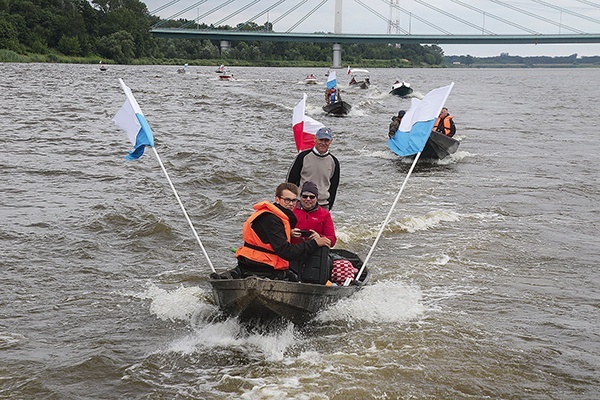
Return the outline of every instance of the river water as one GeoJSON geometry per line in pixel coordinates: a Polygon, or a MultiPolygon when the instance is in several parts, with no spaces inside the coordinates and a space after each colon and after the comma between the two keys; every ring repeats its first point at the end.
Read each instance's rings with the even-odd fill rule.
{"type": "MultiPolygon", "coordinates": [[[[597,69],[373,69],[369,90],[347,89],[343,98],[354,106],[347,118],[326,117],[322,112],[325,68],[234,68],[235,82],[218,82],[213,67],[190,67],[185,75],[172,66],[111,66],[106,73],[90,65],[0,64],[1,120],[0,241],[0,398],[29,399],[592,399],[600,398],[600,278],[598,273],[600,216],[598,113],[600,73],[597,69]],[[323,312],[308,325],[253,329],[218,315],[207,280],[209,266],[151,150],[135,163],[123,159],[131,144],[111,120],[125,99],[117,78],[129,85],[154,131],[157,150],[213,264],[220,272],[236,264],[231,248],[240,245],[242,224],[256,201],[270,200],[296,154],[291,131],[292,108],[307,92],[307,113],[334,131],[332,150],[341,162],[342,179],[333,215],[339,237],[337,245],[366,257],[411,165],[386,149],[387,127],[392,116],[411,102],[387,94],[395,79],[410,81],[418,98],[432,89],[456,82],[447,104],[458,126],[459,152],[443,162],[419,164],[413,172],[371,258],[372,283],[361,292],[323,312]],[[303,85],[302,79],[311,72],[320,77],[319,85],[303,85]]],[[[338,74],[340,85],[349,80],[342,69],[338,74]]]]}

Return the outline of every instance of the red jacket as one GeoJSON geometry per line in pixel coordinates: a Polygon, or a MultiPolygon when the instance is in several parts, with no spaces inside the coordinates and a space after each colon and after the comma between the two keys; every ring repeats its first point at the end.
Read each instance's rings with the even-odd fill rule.
{"type": "MultiPolygon", "coordinates": [[[[321,236],[328,237],[331,241],[331,248],[336,244],[336,237],[334,225],[331,215],[329,211],[320,206],[310,211],[303,210],[299,202],[298,205],[293,211],[296,216],[298,221],[295,227],[304,230],[309,230],[311,229],[315,231],[321,236]]],[[[292,243],[297,243],[301,242],[303,238],[292,238],[292,243]]]]}

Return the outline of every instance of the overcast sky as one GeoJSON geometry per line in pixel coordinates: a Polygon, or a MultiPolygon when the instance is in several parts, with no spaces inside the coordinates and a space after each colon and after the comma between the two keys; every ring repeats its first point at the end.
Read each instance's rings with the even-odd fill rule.
{"type": "MultiPolygon", "coordinates": [[[[561,34],[600,33],[600,0],[396,0],[401,10],[390,10],[390,0],[343,0],[342,33],[357,33],[384,34],[388,32],[388,20],[399,21],[400,30],[393,33],[432,34],[483,34],[528,34],[534,32],[541,34],[561,34]]],[[[274,31],[285,32],[312,11],[323,0],[285,0],[267,13],[264,11],[283,0],[144,0],[150,12],[173,2],[173,4],[156,13],[162,18],[177,18],[195,19],[200,15],[207,14],[199,22],[209,24],[225,19],[221,24],[233,25],[250,20],[262,25],[267,21],[275,21],[298,4],[303,3],[300,7],[274,24],[274,31]],[[186,13],[175,15],[188,8],[186,13]],[[224,4],[223,8],[210,12],[224,4]]],[[[479,57],[494,56],[507,51],[510,55],[531,56],[541,55],[554,56],[566,56],[576,53],[580,56],[600,55],[600,44],[590,44],[489,45],[481,44],[457,45],[440,45],[446,55],[470,55],[479,57]]],[[[300,33],[322,31],[333,32],[335,0],[329,0],[292,31],[300,33]]]]}

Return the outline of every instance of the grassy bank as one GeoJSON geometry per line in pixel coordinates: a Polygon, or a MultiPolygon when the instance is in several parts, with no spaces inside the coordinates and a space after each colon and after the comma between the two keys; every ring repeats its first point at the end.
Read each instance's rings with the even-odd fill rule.
{"type": "MultiPolygon", "coordinates": [[[[331,67],[331,62],[318,62],[307,60],[294,61],[282,60],[260,60],[252,61],[232,59],[201,59],[195,60],[173,59],[143,58],[130,61],[130,65],[180,65],[187,64],[191,66],[211,66],[224,64],[228,66],[280,67],[312,67],[327,68],[331,67]]],[[[103,58],[99,56],[81,57],[73,57],[55,53],[45,54],[19,54],[10,50],[0,49],[0,62],[37,63],[58,63],[81,64],[97,64],[101,59],[106,65],[115,64],[112,60],[103,58]]],[[[359,65],[364,68],[399,68],[416,67],[407,61],[395,59],[389,60],[362,59],[360,62],[353,62],[352,65],[359,65]]],[[[445,67],[441,65],[432,66],[428,65],[421,65],[418,67],[445,67]]]]}

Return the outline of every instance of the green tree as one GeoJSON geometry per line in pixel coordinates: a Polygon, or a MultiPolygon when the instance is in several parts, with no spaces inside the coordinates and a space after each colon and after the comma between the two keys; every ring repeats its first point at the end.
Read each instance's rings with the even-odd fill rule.
{"type": "Polygon", "coordinates": [[[135,56],[135,44],[133,36],[128,32],[124,31],[120,31],[111,34],[108,36],[99,40],[97,46],[100,54],[104,57],[112,59],[121,64],[127,64],[132,61],[135,56]]]}
{"type": "Polygon", "coordinates": [[[77,36],[67,37],[69,36],[62,36],[59,40],[57,47],[60,52],[66,55],[80,55],[81,49],[77,36]]]}

